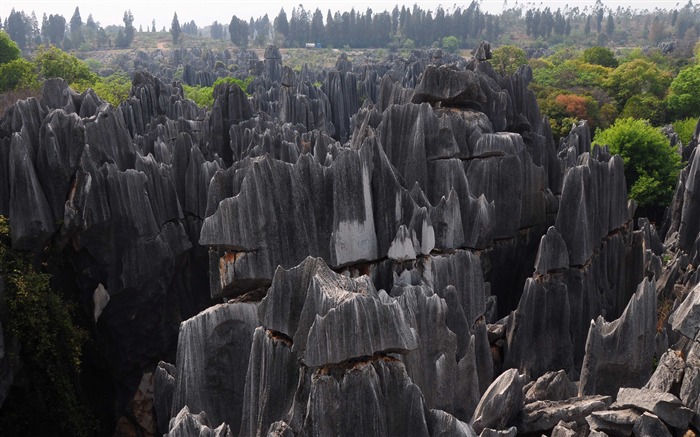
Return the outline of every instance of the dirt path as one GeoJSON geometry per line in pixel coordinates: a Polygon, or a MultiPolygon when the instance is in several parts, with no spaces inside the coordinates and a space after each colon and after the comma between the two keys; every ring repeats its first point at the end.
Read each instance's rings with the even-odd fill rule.
{"type": "Polygon", "coordinates": [[[161,50],[163,50],[167,48],[167,46],[165,42],[158,42],[157,44],[157,48],[161,50]]]}

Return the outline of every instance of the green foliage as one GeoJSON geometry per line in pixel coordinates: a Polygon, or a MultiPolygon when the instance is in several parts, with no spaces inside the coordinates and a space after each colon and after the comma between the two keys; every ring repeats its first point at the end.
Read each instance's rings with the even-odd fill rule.
{"type": "Polygon", "coordinates": [[[32,63],[21,58],[8,62],[0,65],[0,92],[4,92],[12,90],[28,89],[37,90],[41,87],[36,72],[36,66],[32,63]]]}
{"type": "Polygon", "coordinates": [[[453,36],[447,36],[442,39],[442,48],[448,52],[453,53],[459,48],[460,44],[459,40],[457,37],[453,36]]]}
{"type": "Polygon", "coordinates": [[[178,44],[179,38],[182,31],[178,20],[177,13],[175,12],[171,25],[170,32],[172,36],[173,42],[173,44],[178,44]]]}
{"type": "Polygon", "coordinates": [[[618,62],[614,55],[610,49],[605,47],[596,46],[586,49],[583,53],[582,57],[585,63],[591,64],[598,65],[606,67],[614,68],[618,67],[618,62]]]}
{"type": "Polygon", "coordinates": [[[672,124],[675,132],[678,134],[679,138],[683,145],[687,145],[691,140],[696,128],[698,122],[697,118],[690,117],[680,120],[674,121],[672,124]]]}
{"type": "Polygon", "coordinates": [[[550,64],[552,67],[537,68],[533,70],[534,81],[538,84],[548,86],[564,89],[574,87],[598,87],[604,84],[612,70],[607,67],[586,63],[579,59],[572,60],[565,60],[558,64],[550,64]]]}
{"type": "Polygon", "coordinates": [[[3,31],[0,31],[0,65],[20,58],[21,53],[19,48],[15,42],[10,38],[8,34],[3,31]]]}
{"type": "Polygon", "coordinates": [[[184,97],[192,100],[199,106],[211,108],[214,102],[213,91],[216,86],[222,84],[237,84],[247,95],[247,89],[254,77],[250,76],[243,80],[230,76],[228,77],[220,78],[215,81],[212,87],[189,86],[185,84],[182,85],[185,93],[184,97]]]}
{"type": "Polygon", "coordinates": [[[190,86],[182,83],[182,85],[184,92],[184,97],[194,101],[198,106],[211,108],[213,104],[213,88],[211,87],[190,86]]]}
{"type": "Polygon", "coordinates": [[[69,84],[81,81],[95,82],[97,78],[96,74],[91,71],[87,64],[81,61],[73,55],[66,53],[56,47],[52,46],[48,48],[41,47],[35,59],[41,77],[48,78],[60,77],[66,80],[69,84]]]}
{"type": "Polygon", "coordinates": [[[403,44],[403,48],[411,50],[415,48],[416,47],[415,43],[412,39],[408,38],[404,40],[403,44]]]}
{"type": "Polygon", "coordinates": [[[666,112],[666,105],[664,100],[650,93],[642,93],[631,96],[627,101],[620,114],[620,117],[629,118],[634,118],[648,120],[653,126],[658,126],[664,123],[666,112]]]}
{"type": "Polygon", "coordinates": [[[670,91],[668,98],[668,107],[675,117],[696,117],[700,115],[700,63],[681,70],[675,79],[671,82],[670,91]]]}
{"type": "Polygon", "coordinates": [[[646,93],[661,99],[665,97],[669,85],[672,79],[670,72],[663,70],[653,63],[643,59],[636,59],[622,64],[611,73],[605,85],[615,98],[619,108],[623,109],[628,100],[635,95],[646,93]]]}
{"type": "Polygon", "coordinates": [[[609,146],[612,153],[618,154],[623,158],[625,169],[625,174],[629,195],[641,206],[666,206],[671,202],[680,167],[680,156],[676,150],[670,146],[668,138],[657,128],[652,127],[649,123],[644,120],[629,118],[620,118],[610,128],[597,132],[594,138],[594,143],[609,146]]]}
{"type": "Polygon", "coordinates": [[[507,74],[513,74],[520,66],[528,64],[527,56],[524,50],[516,46],[510,45],[504,45],[493,50],[491,63],[496,71],[507,74]]]}
{"type": "Polygon", "coordinates": [[[122,102],[128,99],[131,89],[131,81],[128,75],[123,72],[118,72],[104,78],[97,78],[93,81],[83,80],[72,83],[70,85],[72,89],[79,92],[83,92],[89,88],[93,89],[101,99],[108,102],[114,106],[118,106],[122,102]]]}
{"type": "Polygon", "coordinates": [[[25,255],[12,249],[8,220],[0,215],[0,273],[5,285],[3,303],[7,309],[7,323],[4,327],[21,344],[20,355],[25,384],[14,385],[0,413],[0,429],[8,435],[33,435],[46,434],[50,430],[58,435],[85,435],[90,431],[91,423],[89,411],[78,399],[76,383],[81,363],[81,348],[87,337],[85,332],[73,324],[72,316],[73,308],[63,300],[61,296],[52,290],[49,284],[49,275],[35,271],[25,255]]]}

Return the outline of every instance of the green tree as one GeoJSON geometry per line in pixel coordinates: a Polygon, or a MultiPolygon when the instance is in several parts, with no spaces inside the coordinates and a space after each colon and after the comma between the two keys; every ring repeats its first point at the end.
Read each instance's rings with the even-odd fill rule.
{"type": "Polygon", "coordinates": [[[230,38],[232,43],[240,47],[247,47],[249,34],[249,24],[244,20],[240,19],[234,15],[231,20],[229,27],[229,32],[230,38]]]}
{"type": "Polygon", "coordinates": [[[668,100],[668,106],[675,118],[696,117],[700,115],[700,63],[681,70],[674,80],[671,82],[668,100]]]}
{"type": "Polygon", "coordinates": [[[635,59],[619,66],[611,73],[605,84],[608,89],[614,97],[620,110],[622,110],[627,102],[632,96],[644,93],[647,93],[663,99],[672,80],[671,73],[660,68],[655,64],[643,59],[635,59]]]}
{"type": "Polygon", "coordinates": [[[77,6],[73,15],[70,21],[70,29],[71,39],[75,47],[79,47],[83,42],[82,27],[83,25],[79,9],[77,6]]]}
{"type": "Polygon", "coordinates": [[[129,47],[132,43],[135,36],[135,28],[133,25],[134,17],[130,10],[124,11],[123,21],[125,25],[123,36],[122,45],[116,44],[122,48],[129,47]]]}
{"type": "Polygon", "coordinates": [[[620,117],[643,119],[652,123],[652,125],[658,126],[663,124],[666,116],[666,106],[664,100],[649,93],[642,93],[634,95],[628,99],[620,114],[620,117]]]}
{"type": "Polygon", "coordinates": [[[8,34],[0,30],[0,65],[17,59],[20,57],[21,53],[19,48],[15,42],[10,38],[8,34]]]}
{"type": "Polygon", "coordinates": [[[496,71],[502,74],[513,74],[520,66],[528,64],[527,56],[524,50],[514,45],[504,45],[493,50],[492,55],[491,63],[496,71]]]}
{"type": "Polygon", "coordinates": [[[618,67],[618,62],[613,53],[610,49],[605,47],[596,46],[587,49],[583,52],[582,59],[587,63],[607,67],[614,68],[618,67]]]}
{"type": "Polygon", "coordinates": [[[629,195],[641,206],[666,206],[671,202],[680,167],[681,158],[677,150],[671,147],[668,138],[657,128],[652,127],[649,123],[644,120],[629,118],[619,118],[610,128],[597,132],[594,138],[594,143],[601,145],[608,145],[612,153],[619,154],[624,160],[625,174],[629,195]]]}
{"type": "Polygon", "coordinates": [[[454,36],[447,36],[442,39],[442,48],[446,50],[447,52],[452,53],[456,52],[456,51],[459,47],[460,43],[458,38],[454,36]]]}
{"type": "Polygon", "coordinates": [[[0,92],[5,92],[10,90],[27,89],[32,89],[37,90],[40,86],[36,71],[36,66],[32,63],[21,58],[6,63],[0,64],[0,92]]]}
{"type": "Polygon", "coordinates": [[[74,56],[64,52],[56,47],[51,47],[47,48],[40,48],[39,52],[34,61],[38,67],[40,76],[44,78],[60,77],[66,80],[69,84],[74,82],[83,81],[87,81],[93,83],[97,81],[97,77],[86,64],[74,56]]]}
{"type": "Polygon", "coordinates": [[[181,33],[181,29],[177,15],[175,11],[174,16],[171,25],[170,33],[171,33],[173,40],[173,44],[177,44],[181,33]]]}

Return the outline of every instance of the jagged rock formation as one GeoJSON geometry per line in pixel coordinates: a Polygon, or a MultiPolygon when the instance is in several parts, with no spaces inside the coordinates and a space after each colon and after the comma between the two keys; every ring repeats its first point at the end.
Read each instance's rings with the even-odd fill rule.
{"type": "Polygon", "coordinates": [[[557,148],[529,86],[533,72],[526,66],[510,77],[497,74],[488,62],[490,47],[484,42],[469,61],[436,50],[355,63],[341,54],[333,70],[293,72],[275,46],[268,47],[262,61],[252,52],[214,54],[201,49],[171,50],[171,65],[181,66],[184,83],[209,85],[227,70],[257,76],[246,91],[231,83],[216,86],[213,107],[207,111],[186,100],[172,70],[139,55],[131,62],[148,70],[135,73],[130,98],[116,108],[104,103],[90,90],[77,95],[61,80],[48,81],[42,99],[17,102],[0,121],[0,214],[9,216],[14,247],[40,254],[48,246],[60,251],[73,267],[68,277],[94,325],[90,328],[110,378],[114,411],[148,431],[172,435],[395,435],[454,436],[538,434],[679,433],[700,425],[697,290],[687,293],[697,282],[697,156],[684,171],[665,228],[658,233],[646,219],[633,223],[634,206],[628,203],[622,160],[605,149],[591,148],[589,127],[582,121],[557,148]],[[657,335],[655,285],[663,296],[685,297],[657,335]],[[143,401],[145,391],[153,400],[156,419],[126,409],[143,401]],[[669,267],[662,262],[666,249],[675,253],[669,267]],[[661,364],[651,377],[654,353],[661,364]]]}

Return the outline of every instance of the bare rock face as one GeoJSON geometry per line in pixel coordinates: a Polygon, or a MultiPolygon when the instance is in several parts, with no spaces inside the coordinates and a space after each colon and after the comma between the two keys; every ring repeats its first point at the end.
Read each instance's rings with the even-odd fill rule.
{"type": "Polygon", "coordinates": [[[385,359],[376,361],[360,362],[347,369],[341,369],[340,379],[328,374],[321,374],[313,378],[304,429],[307,435],[317,436],[330,435],[394,435],[423,436],[428,435],[428,430],[419,389],[410,381],[400,363],[385,359]]]}
{"type": "Polygon", "coordinates": [[[513,313],[508,322],[508,338],[509,346],[505,361],[507,366],[516,366],[532,378],[541,376],[551,369],[564,369],[568,372],[573,370],[573,345],[571,334],[569,291],[566,284],[555,282],[542,284],[535,280],[528,279],[518,307],[513,313]]]}
{"type": "Polygon", "coordinates": [[[663,392],[677,392],[680,387],[683,380],[686,364],[682,357],[681,353],[669,349],[660,358],[657,367],[652,376],[643,388],[663,392]]]}
{"type": "Polygon", "coordinates": [[[175,387],[176,370],[174,365],[162,361],[159,362],[154,375],[154,405],[156,412],[157,423],[159,432],[165,434],[169,429],[169,421],[171,417],[172,405],[175,387]]]}
{"type": "Polygon", "coordinates": [[[536,272],[542,275],[569,267],[569,258],[566,244],[561,236],[555,227],[550,227],[545,235],[543,235],[541,240],[537,258],[535,262],[535,268],[536,272]]]}
{"type": "Polygon", "coordinates": [[[248,303],[219,304],[182,323],[180,330],[176,365],[177,375],[171,413],[174,417],[185,405],[193,411],[205,411],[212,425],[217,426],[224,422],[236,429],[240,427],[246,377],[253,339],[253,333],[258,324],[256,305],[248,303]]]}
{"type": "Polygon", "coordinates": [[[680,305],[669,317],[669,322],[674,330],[696,342],[700,342],[700,286],[696,286],[686,297],[680,305]]]}
{"type": "Polygon", "coordinates": [[[413,103],[418,103],[427,102],[432,104],[440,102],[445,106],[475,106],[481,109],[481,104],[486,102],[486,97],[480,86],[479,81],[475,73],[469,70],[460,71],[445,67],[428,66],[423,74],[421,82],[416,86],[415,93],[412,99],[413,103]]]}
{"type": "Polygon", "coordinates": [[[639,286],[637,291],[620,318],[608,324],[601,316],[594,322],[592,321],[586,345],[586,355],[581,372],[580,394],[604,393],[614,395],[618,387],[641,387],[649,380],[654,352],[654,338],[656,330],[656,303],[655,284],[645,279],[639,286]]]}

